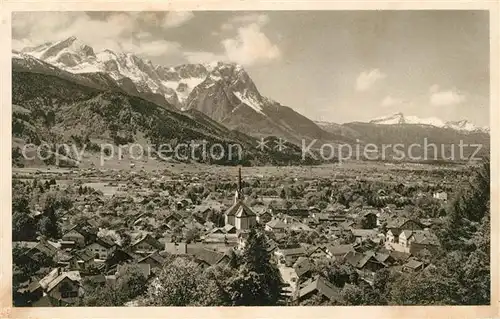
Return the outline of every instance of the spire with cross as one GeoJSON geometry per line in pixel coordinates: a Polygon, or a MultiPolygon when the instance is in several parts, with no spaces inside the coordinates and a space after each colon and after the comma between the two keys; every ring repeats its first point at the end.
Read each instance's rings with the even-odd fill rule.
{"type": "Polygon", "coordinates": [[[242,186],[241,168],[241,166],[238,166],[238,184],[237,189],[235,193],[235,202],[236,202],[243,199],[242,186]]]}

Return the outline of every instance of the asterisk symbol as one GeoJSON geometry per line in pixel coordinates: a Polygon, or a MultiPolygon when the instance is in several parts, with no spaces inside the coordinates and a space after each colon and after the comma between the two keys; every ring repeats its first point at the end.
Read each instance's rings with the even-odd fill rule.
{"type": "Polygon", "coordinates": [[[261,150],[262,151],[263,151],[268,148],[267,144],[268,140],[267,142],[262,136],[260,140],[261,141],[257,141],[257,148],[261,150]]]}
{"type": "Polygon", "coordinates": [[[281,138],[279,138],[278,142],[276,144],[277,149],[280,151],[281,151],[287,148],[285,144],[286,142],[287,141],[281,138]]]}

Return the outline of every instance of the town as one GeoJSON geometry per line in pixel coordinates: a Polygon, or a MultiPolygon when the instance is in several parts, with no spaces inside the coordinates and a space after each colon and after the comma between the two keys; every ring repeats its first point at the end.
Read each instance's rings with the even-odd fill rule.
{"type": "MultiPolygon", "coordinates": [[[[270,264],[279,270],[279,305],[357,304],[352,295],[380,285],[380,277],[411,276],[436,268],[436,260],[442,259],[441,234],[446,227],[447,207],[456,193],[468,183],[469,168],[463,166],[437,167],[420,164],[361,164],[349,166],[299,167],[281,167],[271,174],[265,174],[265,169],[257,167],[212,167],[202,172],[131,169],[126,170],[72,169],[13,169],[13,262],[14,304],[18,306],[75,306],[88,305],[123,306],[149,305],[156,286],[169,283],[163,277],[170,263],[204,274],[212,269],[229,269],[235,258],[245,252],[249,236],[261,235],[270,264]],[[121,297],[110,301],[99,301],[98,291],[121,290],[121,297]]],[[[161,305],[191,305],[169,299],[161,305]]]]}

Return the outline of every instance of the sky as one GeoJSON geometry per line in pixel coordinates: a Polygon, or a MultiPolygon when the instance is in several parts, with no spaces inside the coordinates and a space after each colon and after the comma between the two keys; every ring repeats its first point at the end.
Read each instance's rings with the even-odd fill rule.
{"type": "Polygon", "coordinates": [[[445,121],[466,119],[479,126],[489,126],[489,13],[485,11],[405,11],[242,11],[122,12],[14,12],[12,18],[12,47],[16,49],[64,39],[70,36],[75,36],[98,51],[108,49],[133,53],[154,63],[167,66],[185,63],[200,63],[218,60],[240,63],[249,74],[262,94],[283,104],[314,120],[342,123],[354,121],[364,121],[398,112],[421,117],[437,117],[445,121]]]}

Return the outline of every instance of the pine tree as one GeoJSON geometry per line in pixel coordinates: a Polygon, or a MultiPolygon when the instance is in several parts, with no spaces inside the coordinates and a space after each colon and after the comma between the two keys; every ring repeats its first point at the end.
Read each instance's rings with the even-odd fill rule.
{"type": "Polygon", "coordinates": [[[268,248],[266,239],[264,233],[257,233],[253,228],[249,234],[242,256],[242,264],[237,275],[230,285],[232,292],[234,305],[259,306],[276,305],[281,297],[281,289],[282,287],[281,276],[277,268],[271,261],[270,254],[267,249],[268,248]]]}

